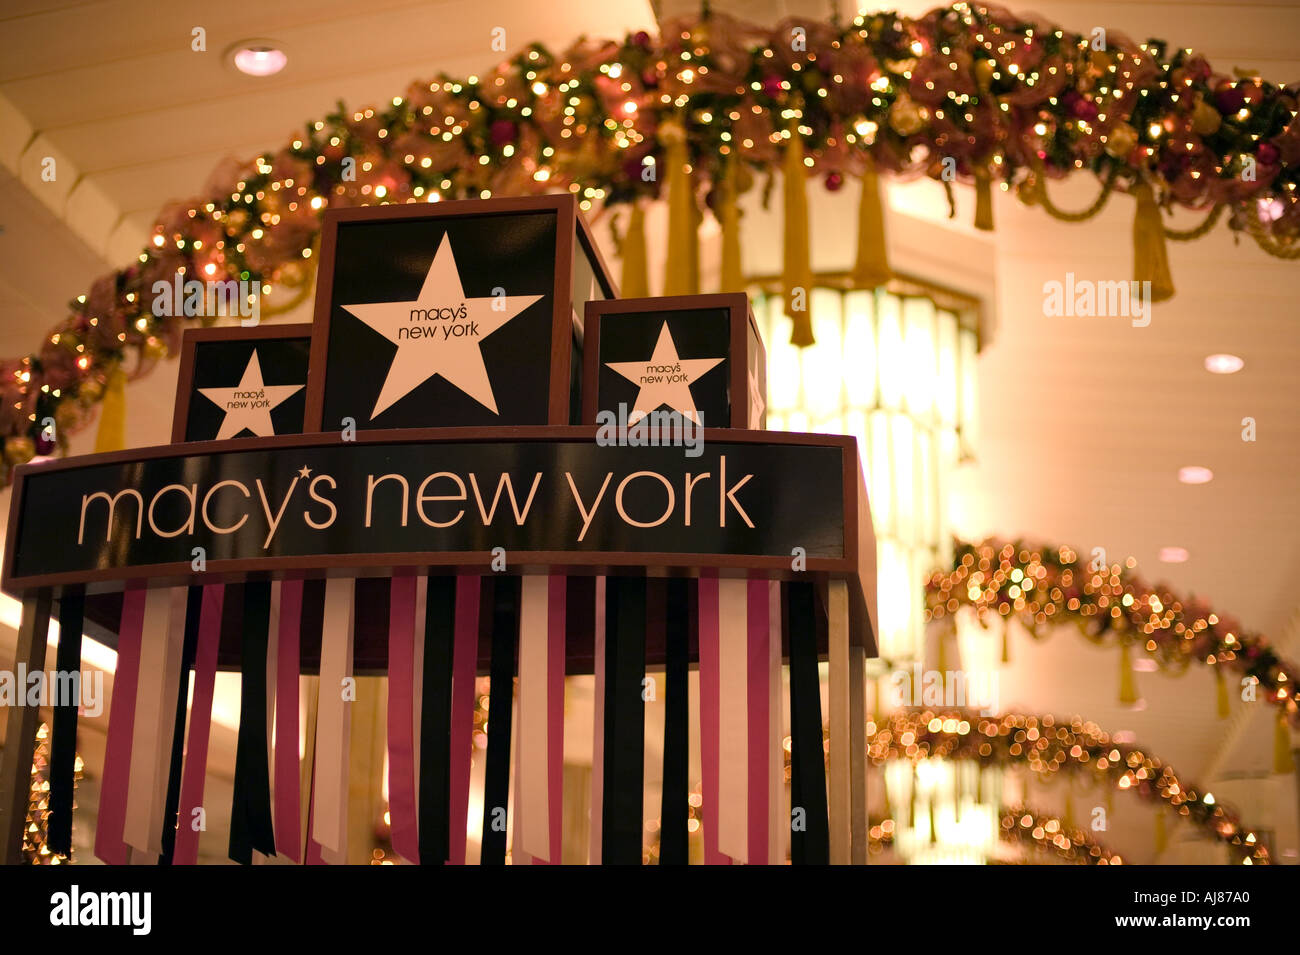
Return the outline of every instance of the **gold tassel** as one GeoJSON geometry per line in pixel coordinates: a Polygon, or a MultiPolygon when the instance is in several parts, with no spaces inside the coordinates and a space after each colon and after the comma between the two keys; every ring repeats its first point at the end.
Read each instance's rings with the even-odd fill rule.
{"type": "Polygon", "coordinates": [[[985,170],[977,170],[975,174],[976,202],[974,221],[975,228],[984,231],[994,231],[994,226],[992,202],[992,184],[990,174],[985,170]]]}
{"type": "Polygon", "coordinates": [[[1005,664],[1011,661],[1009,638],[1010,629],[1009,622],[1003,621],[1002,645],[1001,662],[1005,664]]]}
{"type": "Polygon", "coordinates": [[[790,139],[785,149],[783,173],[784,201],[783,289],[785,300],[785,313],[792,319],[791,344],[803,348],[815,343],[809,310],[813,279],[810,260],[810,247],[806,168],[804,164],[803,143],[796,118],[790,121],[790,139]],[[798,309],[792,307],[796,298],[796,289],[803,290],[797,295],[803,307],[798,309]]]}
{"type": "Polygon", "coordinates": [[[694,236],[697,211],[693,192],[691,175],[686,168],[689,161],[684,133],[679,126],[666,127],[662,134],[667,145],[666,153],[668,201],[667,249],[663,295],[676,295],[693,294],[692,278],[697,269],[695,261],[696,240],[694,236]]]}
{"type": "Polygon", "coordinates": [[[1230,701],[1227,684],[1220,665],[1215,667],[1215,672],[1217,703],[1217,714],[1220,719],[1227,719],[1230,715],[1230,701]]]}
{"type": "Polygon", "coordinates": [[[700,290],[700,254],[699,231],[703,223],[703,214],[698,205],[692,203],[692,226],[689,232],[689,282],[688,286],[689,294],[698,294],[700,290]]]}
{"type": "Polygon", "coordinates": [[[745,292],[742,264],[736,162],[734,154],[727,159],[724,179],[721,185],[720,204],[717,214],[721,228],[722,243],[720,292],[745,292]]]}
{"type": "Polygon", "coordinates": [[[1062,821],[1063,827],[1068,830],[1075,829],[1074,810],[1072,795],[1067,789],[1062,821]]]}
{"type": "Polygon", "coordinates": [[[623,297],[632,298],[646,297],[650,294],[648,282],[648,258],[644,211],[639,203],[633,202],[622,249],[621,293],[623,297]]]}
{"type": "Polygon", "coordinates": [[[852,273],[854,288],[869,289],[885,284],[893,276],[888,261],[881,188],[873,160],[867,157],[861,183],[861,193],[858,216],[857,256],[852,273]]]}
{"type": "Polygon", "coordinates": [[[1291,745],[1290,732],[1285,712],[1279,710],[1275,726],[1274,753],[1274,774],[1289,774],[1295,771],[1295,763],[1291,745]]]}
{"type": "Polygon", "coordinates": [[[1121,642],[1120,661],[1120,679],[1119,702],[1126,705],[1135,704],[1139,699],[1135,676],[1133,671],[1129,645],[1121,642]]]}
{"type": "Polygon", "coordinates": [[[126,411],[126,376],[119,364],[110,372],[102,401],[101,417],[96,437],[95,453],[121,450],[126,447],[125,419],[126,411]]]}
{"type": "Polygon", "coordinates": [[[1174,288],[1169,268],[1162,217],[1151,186],[1145,182],[1140,182],[1134,190],[1137,206],[1133,229],[1134,255],[1134,279],[1139,282],[1150,282],[1151,302],[1163,302],[1174,295],[1174,288]]]}
{"type": "Polygon", "coordinates": [[[1105,808],[1108,816],[1114,812],[1114,788],[1113,784],[1105,783],[1105,808]]]}
{"type": "Polygon", "coordinates": [[[942,674],[947,674],[948,670],[947,660],[946,637],[941,630],[937,635],[936,669],[942,674]]]}
{"type": "Polygon", "coordinates": [[[1165,813],[1162,809],[1157,809],[1154,822],[1154,834],[1155,850],[1157,855],[1161,854],[1166,850],[1168,843],[1168,834],[1165,813]]]}

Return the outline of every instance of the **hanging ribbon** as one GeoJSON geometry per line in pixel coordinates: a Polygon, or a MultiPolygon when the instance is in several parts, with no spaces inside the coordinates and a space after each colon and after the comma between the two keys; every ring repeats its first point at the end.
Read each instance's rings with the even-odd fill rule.
{"type": "Polygon", "coordinates": [[[720,185],[717,216],[721,229],[721,269],[720,292],[745,292],[745,286],[742,263],[739,199],[740,189],[740,161],[733,150],[725,162],[723,179],[720,185]]]}
{"type": "Polygon", "coordinates": [[[641,865],[642,859],[645,710],[644,698],[647,585],[644,577],[607,577],[604,706],[602,864],[641,865]]]}
{"type": "Polygon", "coordinates": [[[698,662],[702,816],[704,859],[706,865],[730,864],[719,848],[719,758],[720,705],[719,700],[720,673],[719,652],[719,580],[715,577],[700,577],[698,584],[698,662]]]}
{"type": "Polygon", "coordinates": [[[992,183],[990,174],[987,169],[976,169],[974,174],[976,197],[976,206],[974,218],[974,225],[976,229],[983,231],[994,231],[993,209],[992,202],[992,183]]]}
{"type": "Polygon", "coordinates": [[[1136,210],[1133,229],[1134,255],[1134,279],[1139,282],[1150,282],[1151,302],[1162,302],[1172,297],[1175,292],[1170,272],[1161,213],[1150,184],[1144,181],[1135,185],[1136,210]]]}
{"type": "Polygon", "coordinates": [[[801,348],[815,344],[809,310],[813,284],[811,262],[807,189],[807,171],[804,161],[803,142],[798,118],[791,118],[788,125],[789,139],[784,151],[783,179],[784,212],[783,231],[783,289],[785,314],[792,318],[791,344],[801,348]]]}
{"type": "Polygon", "coordinates": [[[871,289],[887,283],[893,275],[889,265],[881,187],[874,162],[868,154],[865,159],[865,164],[861,180],[861,189],[858,214],[858,227],[856,260],[852,272],[852,280],[855,288],[871,289]]]}
{"type": "Polygon", "coordinates": [[[315,774],[312,810],[311,836],[320,847],[323,859],[345,857],[347,841],[347,799],[351,725],[351,703],[355,695],[352,671],[355,579],[330,578],[326,581],[320,659],[320,691],[315,744],[315,774]]]}
{"type": "Polygon", "coordinates": [[[172,719],[173,725],[170,759],[167,774],[162,831],[162,851],[159,864],[172,865],[174,860],[177,830],[180,823],[177,815],[184,755],[186,718],[189,700],[189,674],[193,667],[197,648],[203,590],[202,586],[192,585],[187,588],[184,621],[184,637],[172,719]]]}
{"type": "Polygon", "coordinates": [[[664,865],[683,865],[688,864],[689,778],[689,590],[691,583],[687,578],[673,577],[666,580],[665,623],[665,707],[659,864],[664,865]]]}
{"type": "Polygon", "coordinates": [[[1230,700],[1227,683],[1223,675],[1222,666],[1216,666],[1214,671],[1216,686],[1216,710],[1218,718],[1227,719],[1230,715],[1230,700]]]}
{"type": "Polygon", "coordinates": [[[128,847],[123,840],[134,729],[137,682],[139,675],[141,644],[147,591],[140,587],[128,587],[123,596],[113,691],[106,742],[95,838],[94,854],[108,865],[126,865],[129,860],[128,847]]]}
{"type": "Polygon", "coordinates": [[[300,737],[300,640],[304,587],[304,580],[287,579],[281,582],[276,657],[274,780],[274,833],[277,852],[296,862],[301,862],[300,737]]]}
{"type": "Polygon", "coordinates": [[[697,248],[696,221],[698,213],[695,200],[685,133],[679,123],[664,124],[660,132],[660,139],[666,146],[665,157],[668,197],[667,247],[663,295],[684,295],[698,293],[696,252],[697,248]]]}
{"type": "Polygon", "coordinates": [[[826,791],[826,776],[822,729],[820,681],[817,662],[816,613],[812,583],[798,581],[787,584],[786,611],[783,623],[790,661],[791,753],[791,857],[794,864],[829,864],[829,822],[826,791]]]}
{"type": "Polygon", "coordinates": [[[595,581],[594,592],[593,644],[594,687],[593,696],[593,771],[591,775],[591,799],[588,854],[589,864],[596,865],[602,864],[604,780],[606,653],[605,630],[606,626],[607,580],[606,576],[598,576],[595,581]]]}
{"type": "Polygon", "coordinates": [[[516,829],[517,843],[529,857],[551,862],[549,807],[549,704],[549,577],[541,575],[527,575],[522,579],[519,645],[519,739],[517,750],[519,764],[516,785],[516,829]]]}
{"type": "Polygon", "coordinates": [[[240,718],[238,731],[229,844],[229,858],[242,864],[251,864],[254,849],[266,855],[275,855],[267,745],[268,728],[267,677],[268,644],[271,606],[271,581],[259,580],[244,584],[244,598],[240,664],[241,668],[240,718]]]}
{"type": "Polygon", "coordinates": [[[183,588],[150,589],[146,595],[136,696],[134,729],[130,763],[130,779],[123,840],[135,850],[155,857],[160,855],[165,798],[166,770],[169,765],[181,652],[183,647],[187,590],[183,588]]]}
{"type": "MultiPolygon", "coordinates": [[[[464,842],[465,822],[463,815],[452,825],[453,817],[450,811],[452,770],[452,706],[454,653],[457,616],[461,613],[457,600],[458,579],[448,575],[431,575],[424,581],[425,597],[422,693],[420,715],[418,859],[424,865],[443,865],[451,858],[451,835],[458,828],[464,842]]],[[[458,744],[470,745],[457,737],[458,744]]]]}
{"type": "Polygon", "coordinates": [[[96,436],[95,453],[99,453],[120,450],[126,447],[125,425],[126,427],[126,375],[119,364],[114,367],[108,376],[102,402],[101,417],[96,436]]]}
{"type": "Polygon", "coordinates": [[[720,852],[743,864],[749,862],[749,785],[748,748],[749,666],[748,642],[752,636],[748,619],[749,603],[748,580],[721,577],[718,581],[718,797],[714,816],[720,852]]]}
{"type": "Polygon", "coordinates": [[[394,852],[413,863],[419,862],[419,842],[416,793],[413,698],[417,588],[421,582],[412,570],[394,572],[390,582],[388,653],[387,744],[388,760],[388,782],[391,840],[394,852]]]}
{"type": "Polygon", "coordinates": [[[547,666],[548,706],[547,721],[549,845],[548,864],[562,863],[565,676],[567,614],[567,576],[549,575],[548,624],[548,659],[547,666]]]}
{"type": "Polygon", "coordinates": [[[476,696],[476,683],[481,606],[481,577],[474,575],[462,575],[456,579],[455,608],[454,614],[455,637],[453,670],[450,754],[451,782],[450,812],[451,826],[451,864],[465,864],[468,829],[468,804],[473,743],[473,715],[476,696]]]}
{"type": "Polygon", "coordinates": [[[180,794],[175,847],[173,857],[173,864],[193,865],[197,863],[201,819],[196,810],[202,811],[206,772],[206,760],[209,743],[216,668],[222,622],[225,587],[222,583],[203,586],[194,664],[194,685],[180,794]]]}
{"type": "Polygon", "coordinates": [[[488,739],[484,783],[481,865],[504,865],[507,841],[510,754],[512,726],[513,686],[517,637],[519,630],[520,578],[512,576],[499,576],[493,579],[493,609],[491,635],[488,739]]]}
{"type": "Polygon", "coordinates": [[[641,204],[635,201],[630,204],[628,227],[623,241],[622,252],[621,295],[626,298],[646,297],[650,294],[648,278],[648,251],[644,210],[641,204]]]}
{"type": "Polygon", "coordinates": [[[747,807],[748,839],[747,861],[751,864],[767,864],[770,860],[770,825],[772,805],[770,779],[772,764],[771,742],[773,738],[771,700],[771,673],[770,582],[765,579],[747,580],[746,628],[747,632],[747,715],[748,803],[747,807]]]}
{"type": "Polygon", "coordinates": [[[1120,683],[1119,696],[1119,702],[1126,705],[1134,705],[1139,699],[1135,676],[1133,671],[1129,644],[1121,641],[1120,652],[1120,670],[1119,679],[1120,683]]]}
{"type": "MultiPolygon", "coordinates": [[[[46,843],[51,853],[66,857],[71,854],[72,820],[75,784],[75,769],[78,714],[78,699],[57,701],[53,711],[49,777],[50,789],[46,819],[46,843]]],[[[63,591],[59,603],[59,642],[56,655],[56,669],[59,674],[78,674],[76,680],[80,683],[82,634],[84,618],[84,587],[70,586],[63,591]]]]}

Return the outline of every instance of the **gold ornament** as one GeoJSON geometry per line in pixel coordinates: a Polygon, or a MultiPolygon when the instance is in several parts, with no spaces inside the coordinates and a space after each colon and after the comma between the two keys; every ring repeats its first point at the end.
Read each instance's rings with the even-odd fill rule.
{"type": "Polygon", "coordinates": [[[657,138],[660,143],[666,147],[680,144],[684,142],[686,138],[685,130],[679,122],[666,122],[659,127],[657,134],[657,138]]]}
{"type": "Polygon", "coordinates": [[[1198,135],[1205,136],[1211,135],[1218,131],[1221,125],[1222,118],[1218,110],[1202,98],[1198,97],[1192,113],[1192,128],[1198,135]]]}
{"type": "Polygon", "coordinates": [[[1115,159],[1121,159],[1127,156],[1137,144],[1138,136],[1137,129],[1126,123],[1118,123],[1110,130],[1105,147],[1106,153],[1115,159]]]}
{"type": "Polygon", "coordinates": [[[5,459],[11,466],[29,462],[35,455],[35,445],[32,439],[25,435],[6,438],[4,451],[5,459]]]}
{"type": "Polygon", "coordinates": [[[905,137],[913,135],[921,131],[924,127],[928,118],[928,112],[904,92],[895,101],[889,110],[889,123],[892,129],[900,135],[905,137]]]}
{"type": "Polygon", "coordinates": [[[987,92],[990,87],[993,74],[996,70],[996,66],[993,60],[987,58],[983,58],[976,61],[974,69],[977,85],[981,92],[987,92]]]}

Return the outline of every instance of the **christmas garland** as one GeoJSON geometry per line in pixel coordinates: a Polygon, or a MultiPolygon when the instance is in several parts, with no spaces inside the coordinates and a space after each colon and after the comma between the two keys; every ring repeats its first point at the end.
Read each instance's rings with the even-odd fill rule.
{"type": "MultiPolygon", "coordinates": [[[[1022,845],[1040,854],[1050,854],[1064,863],[1084,865],[1123,865],[1123,858],[1100,844],[1085,831],[1051,814],[1040,812],[1021,806],[1002,810],[999,833],[1003,841],[1022,845]]],[[[896,828],[894,820],[887,818],[871,824],[868,835],[868,849],[874,856],[892,845],[896,828]]]]}
{"type": "MultiPolygon", "coordinates": [[[[1170,295],[1160,206],[1223,212],[1271,253],[1290,258],[1300,247],[1300,136],[1295,88],[1214,73],[1202,56],[1153,40],[1142,44],[1096,29],[1085,37],[990,6],[958,4],[913,19],[886,12],[858,18],[850,24],[793,19],[768,30],[709,13],[664,25],[660,38],[641,31],[617,41],[580,41],[559,55],[534,44],[484,76],[418,82],[382,108],[344,109],[313,122],[281,148],[219,169],[198,198],[166,206],[139,261],[96,281],[32,355],[0,362],[0,483],[8,483],[8,467],[66,447],[66,437],[84,425],[103,395],[177,350],[185,317],[153,314],[154,284],[185,278],[254,282],[265,288],[309,286],[311,249],[323,207],[569,190],[584,206],[630,205],[624,285],[640,290],[645,250],[639,201],[670,192],[670,277],[672,290],[692,288],[688,256],[701,201],[724,226],[724,285],[740,280],[736,198],[762,176],[767,196],[778,170],[785,170],[787,286],[808,278],[806,181],[815,175],[833,192],[851,175],[864,178],[857,275],[868,284],[886,275],[876,172],[976,184],[977,224],[991,228],[990,189],[996,184],[1060,217],[1077,219],[1094,213],[1115,189],[1137,196],[1136,269],[1153,280],[1156,297],[1170,295]],[[1060,212],[1047,197],[1047,182],[1086,169],[1104,183],[1103,197],[1082,215],[1060,212]]],[[[811,342],[811,331],[795,322],[798,344],[811,342]]]]}
{"type": "Polygon", "coordinates": [[[1219,804],[1211,794],[1180,779],[1171,767],[1139,748],[1118,744],[1096,724],[1077,717],[1066,722],[1053,717],[1012,713],[990,718],[959,710],[945,711],[908,709],[895,712],[880,722],[867,722],[867,756],[874,766],[895,759],[917,760],[934,757],[975,760],[986,766],[1029,769],[1045,780],[1061,778],[1060,774],[1089,777],[1100,785],[1134,793],[1157,809],[1157,838],[1163,831],[1164,812],[1173,812],[1215,840],[1227,845],[1235,861],[1242,864],[1270,864],[1269,852],[1232,810],[1219,804]]]}
{"type": "Polygon", "coordinates": [[[1069,548],[1033,546],[1023,542],[991,539],[978,543],[956,542],[952,570],[934,572],[925,585],[925,621],[951,621],[962,607],[972,607],[981,619],[1015,617],[1032,636],[1042,638],[1054,625],[1067,621],[1077,624],[1089,638],[1101,644],[1112,640],[1120,646],[1125,663],[1133,648],[1141,648],[1166,668],[1181,670],[1193,661],[1214,667],[1220,688],[1220,714],[1226,716],[1228,693],[1222,670],[1230,670],[1243,680],[1252,681],[1256,698],[1268,700],[1279,709],[1279,752],[1290,750],[1284,734],[1288,723],[1300,730],[1300,691],[1295,680],[1300,668],[1279,656],[1263,636],[1245,631],[1236,620],[1214,611],[1199,599],[1181,597],[1164,587],[1149,585],[1132,571],[1137,563],[1130,557],[1123,566],[1106,563],[1103,556],[1088,561],[1069,548]]]}

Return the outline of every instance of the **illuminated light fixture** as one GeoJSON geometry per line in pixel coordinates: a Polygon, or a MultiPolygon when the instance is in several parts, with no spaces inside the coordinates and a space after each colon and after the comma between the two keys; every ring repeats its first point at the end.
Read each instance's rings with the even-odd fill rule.
{"type": "Polygon", "coordinates": [[[228,58],[237,70],[250,76],[261,77],[273,75],[281,71],[287,64],[287,55],[276,42],[262,39],[251,39],[235,44],[227,53],[228,58]]]}
{"type": "Polygon", "coordinates": [[[1201,466],[1184,466],[1179,469],[1178,478],[1181,483],[1188,484],[1204,484],[1210,482],[1213,478],[1213,472],[1208,468],[1201,466]]]}
{"type": "Polygon", "coordinates": [[[1155,672],[1160,668],[1156,660],[1148,658],[1140,658],[1132,661],[1132,669],[1136,672],[1155,672]]]}
{"type": "Polygon", "coordinates": [[[978,302],[911,280],[900,279],[876,290],[852,290],[844,275],[820,274],[808,300],[816,343],[802,350],[790,344],[791,325],[775,280],[759,279],[754,290],[754,311],[767,348],[767,423],[771,430],[855,435],[862,450],[877,541],[879,616],[877,632],[880,656],[891,661],[924,659],[923,582],[931,571],[952,561],[948,505],[958,463],[974,456],[976,412],[976,364],[979,347],[978,302]]]}
{"type": "Polygon", "coordinates": [[[1176,546],[1169,546],[1160,548],[1159,555],[1159,561],[1166,563],[1179,563],[1186,562],[1189,558],[1189,553],[1185,548],[1176,546]]]}
{"type": "Polygon", "coordinates": [[[1244,368],[1244,360],[1238,356],[1225,353],[1219,353],[1207,356],[1204,363],[1207,371],[1216,374],[1232,374],[1244,368]]]}

